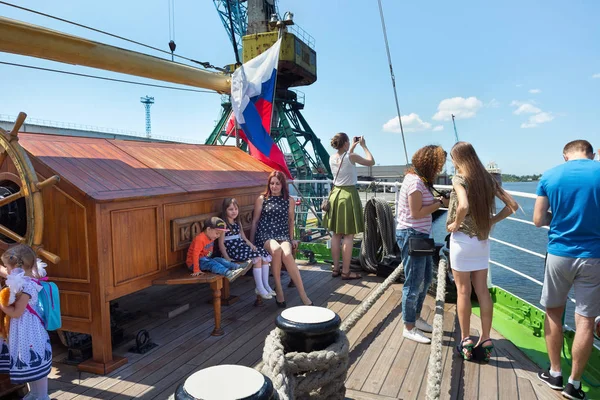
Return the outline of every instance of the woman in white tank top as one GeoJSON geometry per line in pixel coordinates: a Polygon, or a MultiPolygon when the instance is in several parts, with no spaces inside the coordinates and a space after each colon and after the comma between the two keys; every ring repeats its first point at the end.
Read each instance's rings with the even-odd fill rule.
{"type": "Polygon", "coordinates": [[[351,145],[346,133],[337,133],[331,141],[331,146],[338,151],[330,157],[330,165],[332,174],[334,178],[333,184],[334,186],[329,196],[330,208],[323,216],[323,224],[332,234],[331,249],[333,261],[333,278],[342,275],[342,279],[357,279],[362,277],[358,274],[350,272],[350,264],[352,252],[354,234],[364,232],[363,208],[356,187],[357,179],[356,164],[371,166],[375,164],[373,157],[366,145],[364,137],[355,137],[351,145]],[[365,158],[355,154],[354,150],[359,143],[365,153],[365,158]],[[339,264],[340,254],[342,252],[342,270],[339,264]]]}

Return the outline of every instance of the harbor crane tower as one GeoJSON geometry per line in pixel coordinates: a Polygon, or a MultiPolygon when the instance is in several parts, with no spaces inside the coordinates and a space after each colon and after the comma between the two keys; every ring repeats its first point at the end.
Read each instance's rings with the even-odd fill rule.
{"type": "MultiPolygon", "coordinates": [[[[276,0],[213,0],[232,45],[236,62],[227,69],[231,71],[270,48],[278,39],[281,25],[285,25],[281,33],[282,42],[279,63],[271,133],[272,137],[284,154],[291,174],[297,180],[324,180],[332,177],[329,165],[329,155],[301,112],[304,108],[304,94],[291,88],[313,84],[317,79],[316,56],[314,39],[293,22],[293,14],[288,12],[281,16],[278,9],[276,0]]],[[[225,130],[232,113],[230,95],[222,97],[221,115],[213,131],[205,143],[210,145],[226,144],[231,138],[225,130]]],[[[325,184],[301,183],[297,187],[301,195],[310,201],[315,209],[320,209],[321,199],[317,198],[326,194],[325,184]]],[[[301,227],[301,235],[310,207],[304,200],[297,208],[296,226],[301,227]]],[[[239,147],[247,151],[246,143],[240,143],[239,147]]]]}

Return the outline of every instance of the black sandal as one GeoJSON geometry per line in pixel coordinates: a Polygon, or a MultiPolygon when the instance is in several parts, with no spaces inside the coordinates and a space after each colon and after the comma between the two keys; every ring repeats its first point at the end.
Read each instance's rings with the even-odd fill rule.
{"type": "Polygon", "coordinates": [[[494,346],[490,337],[476,346],[473,350],[473,358],[479,361],[488,362],[490,361],[492,353],[494,346]],[[491,345],[484,346],[482,345],[488,341],[491,345]]]}
{"type": "Polygon", "coordinates": [[[464,360],[471,361],[473,357],[473,352],[474,344],[471,338],[469,337],[465,337],[461,342],[460,344],[456,346],[456,350],[458,353],[464,360]],[[472,341],[469,345],[464,343],[468,341],[472,341]]]}

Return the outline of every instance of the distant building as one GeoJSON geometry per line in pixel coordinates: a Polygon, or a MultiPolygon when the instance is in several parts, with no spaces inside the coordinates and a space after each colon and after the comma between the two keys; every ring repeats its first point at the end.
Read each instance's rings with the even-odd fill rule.
{"type": "MultiPolygon", "coordinates": [[[[358,180],[367,181],[374,181],[376,180],[384,182],[402,182],[407,169],[409,168],[409,165],[395,165],[383,166],[378,165],[370,167],[357,166],[357,170],[358,180]]],[[[446,185],[451,183],[449,177],[445,171],[438,177],[436,184],[446,185]]]]}
{"type": "Polygon", "coordinates": [[[377,165],[372,167],[357,166],[357,174],[359,180],[379,180],[385,182],[389,182],[402,181],[406,169],[409,167],[405,165],[395,165],[383,166],[377,165]]]}

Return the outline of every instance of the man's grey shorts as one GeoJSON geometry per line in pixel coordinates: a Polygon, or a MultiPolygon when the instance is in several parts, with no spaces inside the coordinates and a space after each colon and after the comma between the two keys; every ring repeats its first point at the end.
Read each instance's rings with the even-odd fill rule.
{"type": "Polygon", "coordinates": [[[600,258],[569,258],[547,254],[544,283],[541,300],[541,304],[547,308],[555,308],[564,306],[567,300],[568,293],[572,286],[574,287],[576,305],[575,312],[585,317],[595,317],[600,315],[600,258]]]}

